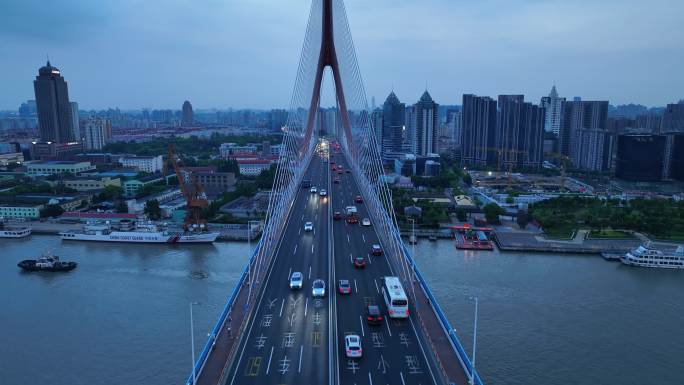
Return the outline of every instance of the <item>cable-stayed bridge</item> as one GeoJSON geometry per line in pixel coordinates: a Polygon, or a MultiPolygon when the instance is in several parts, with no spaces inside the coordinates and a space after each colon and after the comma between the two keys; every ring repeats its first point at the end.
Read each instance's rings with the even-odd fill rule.
{"type": "Polygon", "coordinates": [[[452,384],[481,383],[456,335],[400,237],[392,204],[391,193],[385,181],[376,137],[343,1],[339,0],[313,0],[308,20],[280,156],[271,196],[263,235],[211,332],[187,382],[205,385],[228,384],[452,384]],[[334,82],[337,115],[332,129],[322,132],[320,110],[321,85],[329,74],[334,82]],[[383,277],[398,277],[408,302],[408,318],[391,318],[383,277]],[[362,358],[348,358],[344,338],[351,334],[361,338],[362,358]],[[382,318],[372,326],[365,313],[368,305],[378,305],[382,318]],[[302,272],[303,286],[302,290],[291,290],[289,284],[293,272],[302,272]],[[315,279],[324,280],[326,292],[322,297],[313,297],[312,284],[315,279]],[[339,280],[348,280],[350,294],[342,294],[338,289],[339,280]],[[382,256],[372,256],[372,245],[381,245],[382,256]],[[370,218],[371,226],[364,226],[353,219],[370,218]],[[347,206],[356,206],[356,213],[348,213],[347,206]],[[311,222],[311,230],[303,228],[306,222],[311,222]],[[314,194],[309,188],[309,184],[318,188],[314,194]]]}

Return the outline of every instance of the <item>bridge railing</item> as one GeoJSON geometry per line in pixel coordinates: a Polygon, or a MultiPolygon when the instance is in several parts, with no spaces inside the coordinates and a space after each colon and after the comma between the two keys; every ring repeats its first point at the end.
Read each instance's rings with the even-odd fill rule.
{"type": "MultiPolygon", "coordinates": [[[[199,377],[205,365],[221,331],[232,310],[233,305],[248,276],[251,267],[262,247],[264,237],[262,237],[255,248],[243,270],[228,299],[225,305],[209,335],[208,339],[198,357],[194,366],[195,376],[199,377]]],[[[193,385],[193,373],[191,372],[186,383],[188,385],[193,385]]]]}

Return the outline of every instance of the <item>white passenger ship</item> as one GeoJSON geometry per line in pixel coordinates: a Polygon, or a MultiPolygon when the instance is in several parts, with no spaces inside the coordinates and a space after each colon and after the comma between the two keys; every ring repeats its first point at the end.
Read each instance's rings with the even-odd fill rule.
{"type": "Polygon", "coordinates": [[[18,226],[8,225],[4,223],[4,219],[0,217],[0,238],[20,238],[27,237],[32,234],[32,230],[30,226],[18,226]]]}
{"type": "Polygon", "coordinates": [[[668,253],[662,251],[651,247],[650,243],[646,243],[628,252],[620,259],[623,264],[642,267],[679,269],[684,269],[684,246],[678,246],[674,252],[668,253]]]}
{"type": "Polygon", "coordinates": [[[82,230],[72,230],[59,233],[61,240],[110,242],[129,243],[213,243],[220,233],[205,231],[204,226],[192,227],[190,231],[170,231],[162,230],[156,225],[150,222],[121,222],[117,228],[108,223],[87,223],[82,230]]]}

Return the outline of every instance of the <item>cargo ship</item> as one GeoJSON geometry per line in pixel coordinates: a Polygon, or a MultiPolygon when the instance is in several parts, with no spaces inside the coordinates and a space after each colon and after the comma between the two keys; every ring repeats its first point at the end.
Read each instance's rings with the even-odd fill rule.
{"type": "Polygon", "coordinates": [[[132,222],[123,221],[116,226],[109,223],[89,223],[84,226],[82,230],[72,230],[59,233],[62,240],[75,241],[113,242],[124,243],[167,243],[171,244],[184,243],[212,243],[218,238],[219,232],[209,232],[204,225],[191,226],[186,230],[176,231],[172,231],[160,229],[157,225],[151,222],[132,222]]]}

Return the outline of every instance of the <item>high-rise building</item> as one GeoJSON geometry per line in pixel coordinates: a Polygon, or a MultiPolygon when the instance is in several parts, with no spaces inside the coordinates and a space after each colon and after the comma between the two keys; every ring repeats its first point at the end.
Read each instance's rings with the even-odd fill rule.
{"type": "Polygon", "coordinates": [[[663,114],[660,133],[664,133],[679,132],[684,132],[684,100],[683,100],[676,104],[668,104],[663,114]]]}
{"type": "Polygon", "coordinates": [[[382,132],[384,123],[383,122],[383,110],[378,108],[372,109],[371,120],[372,128],[377,148],[380,153],[382,153],[382,132]]]}
{"type": "Polygon", "coordinates": [[[182,113],[181,120],[182,126],[192,126],[194,122],[194,115],[192,106],[190,102],[186,100],[183,104],[182,107],[182,113]]]}
{"type": "Polygon", "coordinates": [[[416,155],[421,156],[437,153],[438,135],[439,125],[438,104],[434,102],[427,90],[423,94],[418,102],[414,105],[415,117],[415,127],[413,140],[415,140],[413,147],[416,155]]]}
{"type": "Polygon", "coordinates": [[[80,129],[79,118],[78,103],[76,102],[70,102],[72,121],[73,132],[73,136],[74,140],[78,141],[82,141],[82,137],[80,129]]]}
{"type": "Polygon", "coordinates": [[[500,95],[498,99],[499,112],[497,122],[496,149],[499,157],[498,166],[507,165],[517,167],[527,167],[536,168],[541,167],[543,150],[544,109],[530,103],[525,103],[523,95],[500,95]]]}
{"type": "Polygon", "coordinates": [[[571,102],[562,103],[562,120],[559,140],[561,154],[569,157],[574,167],[592,171],[603,171],[611,168],[613,144],[613,138],[607,130],[608,108],[608,101],[584,101],[576,98],[571,102]]]}
{"type": "Polygon", "coordinates": [[[666,161],[665,151],[666,147],[666,137],[661,135],[619,135],[617,140],[615,176],[622,179],[636,181],[658,181],[662,179],[666,161]]]}
{"type": "Polygon", "coordinates": [[[481,97],[470,94],[464,94],[462,107],[461,160],[462,164],[492,165],[496,165],[497,160],[496,141],[497,113],[497,102],[489,97],[481,97]]]}
{"type": "Polygon", "coordinates": [[[393,91],[388,96],[383,104],[382,117],[382,131],[381,150],[384,160],[389,152],[399,153],[402,149],[403,136],[406,122],[406,107],[404,103],[401,103],[393,91]]]}
{"type": "Polygon", "coordinates": [[[46,142],[66,143],[74,140],[73,133],[72,107],[69,102],[67,83],[61,75],[59,69],[52,67],[48,60],[47,64],[39,69],[39,74],[34,81],[34,87],[39,124],[40,139],[46,142]]]}
{"type": "Polygon", "coordinates": [[[37,114],[37,110],[36,101],[34,100],[29,100],[26,102],[21,104],[18,110],[19,114],[20,117],[24,118],[35,117],[37,114]]]}
{"type": "Polygon", "coordinates": [[[83,131],[85,148],[89,150],[101,150],[111,139],[111,121],[104,118],[91,118],[85,121],[84,120],[83,131]]]}
{"type": "Polygon", "coordinates": [[[554,84],[550,93],[547,97],[542,97],[540,105],[541,107],[545,108],[545,113],[544,130],[547,131],[552,132],[558,135],[560,131],[562,107],[562,103],[565,102],[565,98],[559,97],[555,86],[554,84]]]}

